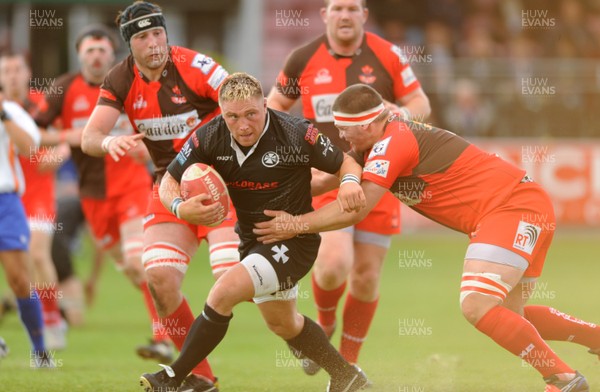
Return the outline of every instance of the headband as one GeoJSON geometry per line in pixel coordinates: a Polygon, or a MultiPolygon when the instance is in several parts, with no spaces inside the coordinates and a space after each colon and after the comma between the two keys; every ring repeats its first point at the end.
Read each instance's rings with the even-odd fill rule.
{"type": "Polygon", "coordinates": [[[141,32],[159,27],[163,27],[166,31],[166,26],[165,19],[162,13],[158,12],[144,15],[133,19],[121,24],[120,27],[120,31],[123,38],[126,43],[129,44],[130,39],[135,35],[141,32]]]}
{"type": "Polygon", "coordinates": [[[358,113],[354,114],[346,113],[338,111],[333,111],[334,123],[337,126],[350,126],[367,125],[374,121],[376,117],[380,115],[385,109],[383,102],[377,106],[371,109],[358,113]]]}

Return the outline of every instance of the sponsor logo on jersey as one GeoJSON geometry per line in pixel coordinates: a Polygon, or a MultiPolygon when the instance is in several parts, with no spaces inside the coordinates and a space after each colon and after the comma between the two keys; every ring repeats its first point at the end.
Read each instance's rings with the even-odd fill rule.
{"type": "Polygon", "coordinates": [[[216,159],[218,161],[233,161],[233,155],[229,155],[227,156],[219,155],[221,156],[217,156],[216,159]]]}
{"type": "Polygon", "coordinates": [[[151,18],[147,18],[147,19],[140,20],[137,24],[139,28],[143,28],[148,26],[152,24],[152,23],[150,19],[151,18]]]}
{"type": "Polygon", "coordinates": [[[270,168],[276,166],[279,162],[279,158],[278,154],[272,151],[268,151],[263,155],[262,159],[262,163],[265,167],[270,168]]]}
{"type": "Polygon", "coordinates": [[[333,122],[334,120],[332,112],[332,106],[334,101],[338,94],[324,94],[322,95],[315,95],[311,97],[311,104],[313,109],[315,120],[318,122],[333,122]]]}
{"type": "Polygon", "coordinates": [[[72,107],[73,111],[77,112],[78,111],[85,111],[89,110],[90,106],[90,104],[86,96],[84,95],[79,95],[75,100],[72,107]]]}
{"type": "Polygon", "coordinates": [[[140,133],[144,133],[149,140],[156,141],[178,139],[184,139],[188,137],[189,133],[195,129],[200,123],[197,112],[193,110],[182,114],[134,120],[135,126],[140,133]]]}
{"type": "Polygon", "coordinates": [[[304,137],[305,140],[311,145],[315,145],[316,142],[319,134],[319,130],[312,124],[310,124],[304,137]]]}
{"type": "Polygon", "coordinates": [[[363,170],[363,172],[367,173],[371,173],[381,177],[386,178],[389,170],[390,161],[386,160],[373,160],[367,162],[363,170]]]}
{"type": "Polygon", "coordinates": [[[317,73],[317,74],[314,79],[314,83],[315,85],[322,84],[328,84],[332,82],[332,77],[330,74],[329,70],[325,68],[321,68],[317,73]]]}
{"type": "Polygon", "coordinates": [[[542,230],[540,227],[524,221],[520,221],[518,226],[513,245],[513,247],[531,255],[534,248],[536,244],[542,230]]]}
{"type": "Polygon", "coordinates": [[[207,82],[214,90],[218,90],[219,87],[223,81],[228,75],[228,72],[221,66],[219,66],[212,74],[208,80],[208,82],[207,82]]]}
{"type": "Polygon", "coordinates": [[[327,153],[331,151],[332,153],[333,151],[333,147],[330,139],[326,136],[320,133],[318,139],[322,148],[322,152],[323,156],[327,156],[327,153]]]}
{"type": "Polygon", "coordinates": [[[142,109],[147,107],[148,104],[147,101],[145,101],[143,96],[141,95],[143,94],[139,94],[133,104],[133,109],[136,110],[142,109]]]}
{"type": "Polygon", "coordinates": [[[391,139],[391,136],[388,137],[376,143],[375,143],[367,159],[369,159],[376,156],[384,156],[386,153],[389,144],[391,139]]]}
{"type": "Polygon", "coordinates": [[[191,66],[200,69],[203,74],[208,75],[208,74],[215,65],[216,63],[212,58],[202,54],[198,53],[194,58],[192,61],[191,66]]]}
{"type": "Polygon", "coordinates": [[[198,148],[199,146],[199,140],[197,134],[198,133],[193,133],[191,137],[192,142],[194,145],[194,147],[198,148]]]}
{"type": "Polygon", "coordinates": [[[412,68],[408,67],[402,71],[401,74],[403,82],[403,85],[406,87],[413,83],[417,80],[412,70],[412,68]]]}
{"type": "Polygon", "coordinates": [[[402,49],[396,45],[392,45],[391,50],[393,52],[397,55],[402,65],[407,65],[409,62],[407,57],[402,49]]]}
{"type": "Polygon", "coordinates": [[[372,74],[374,70],[371,66],[367,65],[366,65],[361,68],[362,74],[358,76],[359,79],[362,83],[367,84],[371,84],[375,82],[377,77],[372,74]]]}
{"type": "Polygon", "coordinates": [[[244,180],[236,180],[238,181],[228,182],[227,187],[232,189],[234,188],[239,189],[258,190],[278,188],[280,182],[259,182],[244,180]]]}
{"type": "Polygon", "coordinates": [[[191,147],[190,143],[185,143],[180,151],[177,156],[177,161],[181,164],[179,165],[184,165],[187,160],[189,157],[192,151],[192,147],[191,147]]]}

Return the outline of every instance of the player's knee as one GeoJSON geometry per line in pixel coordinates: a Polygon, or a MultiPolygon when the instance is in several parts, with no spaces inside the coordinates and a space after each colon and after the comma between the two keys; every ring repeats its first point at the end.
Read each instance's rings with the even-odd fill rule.
{"type": "Polygon", "coordinates": [[[500,275],[491,273],[464,273],[462,278],[460,298],[461,310],[464,316],[471,324],[476,325],[483,316],[491,309],[496,306],[501,304],[506,298],[508,294],[512,289],[510,285],[503,281],[500,275]]]}
{"type": "Polygon", "coordinates": [[[291,317],[289,318],[274,318],[265,320],[268,328],[274,333],[283,339],[288,340],[296,336],[301,328],[299,328],[296,318],[291,317]]]}
{"type": "Polygon", "coordinates": [[[224,242],[220,242],[209,245],[209,258],[213,276],[215,280],[220,278],[226,271],[240,262],[240,257],[238,249],[239,241],[228,241],[224,242]]]}
{"type": "Polygon", "coordinates": [[[351,290],[353,295],[359,299],[364,298],[369,298],[375,297],[378,290],[380,277],[379,271],[364,269],[359,271],[354,271],[351,273],[350,284],[351,290]]]}
{"type": "Polygon", "coordinates": [[[343,255],[339,254],[333,255],[330,257],[319,254],[319,259],[314,268],[314,272],[317,278],[317,281],[326,289],[335,289],[344,283],[351,269],[352,258],[349,256],[344,257],[343,255]]]}
{"type": "Polygon", "coordinates": [[[9,276],[8,281],[10,287],[16,297],[21,298],[29,298],[32,294],[31,289],[30,280],[27,275],[28,274],[24,271],[17,271],[9,276]]]}
{"type": "Polygon", "coordinates": [[[144,280],[145,276],[143,267],[141,263],[141,259],[139,257],[133,259],[125,260],[123,271],[125,275],[135,286],[139,286],[144,280]]]}
{"type": "Polygon", "coordinates": [[[208,296],[207,300],[207,304],[216,311],[220,314],[230,314],[235,306],[239,301],[228,287],[224,284],[219,283],[219,280],[211,289],[208,296]]]}

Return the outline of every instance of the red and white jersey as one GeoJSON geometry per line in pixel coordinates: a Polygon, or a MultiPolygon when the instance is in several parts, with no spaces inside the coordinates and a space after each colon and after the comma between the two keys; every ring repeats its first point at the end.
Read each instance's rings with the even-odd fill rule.
{"type": "MultiPolygon", "coordinates": [[[[149,189],[151,181],[146,166],[136,161],[131,156],[125,156],[116,163],[108,154],[104,157],[93,157],[86,154],[78,147],[71,147],[71,154],[78,170],[81,196],[86,198],[103,199],[124,194],[136,187],[145,187],[149,189]]],[[[60,119],[63,129],[82,128],[87,124],[100,94],[100,86],[88,83],[81,74],[65,74],[57,79],[53,91],[60,91],[60,94],[46,96],[47,108],[36,117],[36,121],[42,126],[47,126],[53,123],[56,119],[60,119]]],[[[129,134],[133,133],[126,117],[123,114],[112,131],[111,135],[129,134]]]]}
{"type": "Polygon", "coordinates": [[[400,121],[393,116],[386,124],[384,135],[364,156],[363,181],[370,181],[388,189],[402,202],[423,215],[435,221],[458,231],[469,234],[474,231],[478,222],[487,214],[507,199],[515,188],[525,176],[525,171],[503,160],[495,154],[487,153],[451,132],[420,123],[400,121]]]}
{"type": "Polygon", "coordinates": [[[361,83],[370,85],[387,101],[393,102],[421,87],[401,48],[372,33],[366,32],[360,47],[353,56],[341,56],[334,53],[325,35],[319,37],[306,45],[294,50],[288,58],[282,70],[277,77],[276,86],[279,92],[288,98],[293,99],[301,98],[304,117],[312,122],[338,146],[346,150],[350,147],[339,137],[338,132],[333,123],[332,105],[337,95],[350,85],[361,83]]]}
{"type": "Polygon", "coordinates": [[[143,140],[148,149],[156,168],[157,181],[161,178],[167,167],[177,154],[190,135],[201,126],[219,114],[218,99],[218,88],[228,74],[224,68],[208,56],[183,47],[171,46],[170,55],[159,81],[150,81],[139,71],[131,55],[112,69],[103,84],[98,104],[111,106],[119,110],[124,110],[136,132],[146,135],[143,140]]]}
{"type": "MultiPolygon", "coordinates": [[[[5,127],[4,122],[0,122],[0,193],[12,193],[17,192],[20,196],[25,190],[25,181],[19,161],[18,154],[20,153],[25,156],[29,156],[30,151],[23,151],[19,152],[9,136],[5,127]]],[[[35,146],[39,146],[40,140],[40,134],[37,126],[31,117],[21,106],[14,102],[5,100],[3,103],[3,109],[13,122],[25,131],[33,138],[35,146]]]]}

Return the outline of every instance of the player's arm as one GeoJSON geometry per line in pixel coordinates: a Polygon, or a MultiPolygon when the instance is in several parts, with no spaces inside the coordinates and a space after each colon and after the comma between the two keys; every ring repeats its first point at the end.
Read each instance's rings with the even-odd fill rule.
{"type": "Polygon", "coordinates": [[[8,103],[4,104],[4,97],[0,92],[0,115],[5,129],[11,141],[17,148],[20,155],[29,156],[32,150],[35,150],[39,145],[40,139],[39,130],[32,118],[17,104],[8,103]]]}
{"type": "Polygon", "coordinates": [[[289,112],[290,109],[296,101],[296,99],[292,99],[285,96],[278,90],[276,86],[274,86],[269,93],[267,97],[267,106],[275,110],[286,112],[289,112]]]}
{"type": "Polygon", "coordinates": [[[352,212],[350,211],[358,211],[365,207],[366,203],[365,196],[360,185],[361,184],[362,168],[352,157],[345,153],[344,153],[341,167],[337,174],[339,181],[339,189],[337,199],[340,211],[352,212]]]}
{"type": "Polygon", "coordinates": [[[132,150],[145,135],[139,134],[112,136],[108,135],[117,122],[120,114],[119,110],[111,106],[98,104],[92,113],[88,122],[83,130],[81,147],[84,153],[92,156],[101,157],[108,153],[115,161],[119,161],[120,157],[125,156],[131,148],[132,150]]]}
{"type": "Polygon", "coordinates": [[[428,98],[420,86],[418,88],[406,95],[399,98],[400,105],[384,100],[384,104],[386,108],[406,119],[422,120],[428,117],[431,112],[431,106],[428,98]]]}
{"type": "Polygon", "coordinates": [[[370,181],[366,181],[361,184],[366,200],[366,207],[358,211],[345,212],[340,212],[337,202],[332,202],[315,211],[298,216],[293,216],[283,211],[278,211],[264,210],[265,215],[273,217],[271,221],[260,222],[255,224],[254,233],[258,236],[257,240],[267,244],[291,238],[299,234],[312,233],[335,230],[352,225],[361,221],[370,212],[383,196],[388,189],[370,181]]]}
{"type": "Polygon", "coordinates": [[[311,196],[317,196],[323,194],[327,192],[335,189],[339,187],[339,180],[337,176],[325,172],[314,168],[311,168],[311,196]]]}

